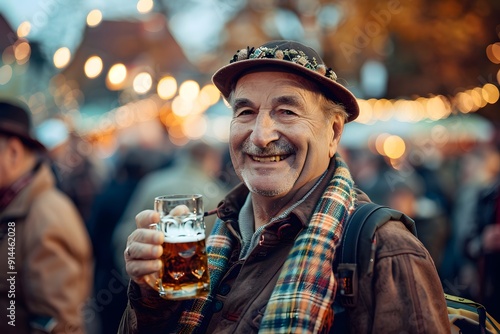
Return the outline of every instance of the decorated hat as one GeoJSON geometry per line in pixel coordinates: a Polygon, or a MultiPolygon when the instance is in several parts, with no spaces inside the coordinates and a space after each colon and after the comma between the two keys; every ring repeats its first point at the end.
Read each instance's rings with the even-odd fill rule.
{"type": "Polygon", "coordinates": [[[239,50],[231,60],[229,64],[221,68],[213,75],[212,80],[215,85],[221,92],[224,97],[228,98],[230,93],[238,79],[242,76],[247,73],[259,71],[259,69],[270,68],[280,71],[292,72],[302,76],[316,83],[320,88],[322,93],[328,98],[344,106],[348,115],[347,123],[353,120],[359,115],[359,108],[355,96],[347,89],[337,81],[337,76],[334,71],[326,66],[321,58],[315,50],[300,43],[294,41],[284,40],[278,40],[269,42],[255,49],[249,47],[239,50]]]}
{"type": "Polygon", "coordinates": [[[4,101],[0,101],[0,134],[17,137],[28,147],[38,150],[45,151],[45,147],[36,139],[33,133],[33,129],[29,112],[27,107],[22,105],[19,103],[15,103],[4,101]]]}

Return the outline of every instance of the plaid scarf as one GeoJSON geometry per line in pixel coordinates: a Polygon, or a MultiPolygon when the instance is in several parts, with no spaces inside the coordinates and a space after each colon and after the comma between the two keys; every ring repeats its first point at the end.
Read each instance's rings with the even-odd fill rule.
{"type": "MultiPolygon", "coordinates": [[[[332,307],[337,285],[332,267],[336,247],[342,232],[343,224],[354,209],[356,197],[352,178],[343,160],[337,154],[335,172],[315,209],[307,228],[299,234],[285,263],[269,301],[258,333],[313,333],[328,332],[333,323],[333,311],[332,307]]],[[[208,265],[211,281],[211,291],[215,291],[226,270],[234,241],[225,224],[218,223],[207,241],[208,265]]],[[[180,318],[177,333],[192,333],[197,331],[203,322],[203,314],[209,311],[215,295],[211,293],[206,297],[193,300],[190,311],[185,311],[180,318]]]]}

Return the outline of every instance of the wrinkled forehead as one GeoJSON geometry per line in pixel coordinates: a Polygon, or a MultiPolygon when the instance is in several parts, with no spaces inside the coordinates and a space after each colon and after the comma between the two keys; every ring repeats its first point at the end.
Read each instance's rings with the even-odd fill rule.
{"type": "Polygon", "coordinates": [[[274,66],[273,68],[265,68],[264,70],[254,71],[250,71],[243,74],[235,81],[232,91],[229,97],[229,101],[230,103],[236,91],[241,89],[244,86],[248,84],[257,84],[261,81],[266,82],[276,82],[282,88],[298,89],[310,92],[316,94],[321,94],[319,87],[312,81],[300,75],[286,71],[277,70],[274,66]]]}

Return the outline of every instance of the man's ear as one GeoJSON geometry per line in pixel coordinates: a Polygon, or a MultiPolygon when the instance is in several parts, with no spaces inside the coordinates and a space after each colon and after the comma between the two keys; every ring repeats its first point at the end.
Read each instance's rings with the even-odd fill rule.
{"type": "Polygon", "coordinates": [[[25,148],[21,140],[15,137],[11,137],[8,141],[6,149],[8,150],[8,157],[11,168],[17,168],[22,161],[22,160],[25,153],[25,148]]]}
{"type": "Polygon", "coordinates": [[[337,151],[339,142],[344,128],[344,119],[341,114],[336,114],[332,117],[334,118],[331,120],[332,131],[333,135],[329,143],[329,155],[331,159],[334,156],[337,151]]]}

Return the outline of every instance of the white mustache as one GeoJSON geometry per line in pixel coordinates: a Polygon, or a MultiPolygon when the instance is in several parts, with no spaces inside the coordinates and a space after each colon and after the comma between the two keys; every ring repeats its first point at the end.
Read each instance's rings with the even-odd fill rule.
{"type": "Polygon", "coordinates": [[[285,141],[279,141],[273,142],[264,148],[258,147],[252,144],[250,140],[246,140],[242,145],[242,150],[245,154],[257,156],[268,156],[289,155],[295,153],[295,148],[289,143],[285,141]]]}

